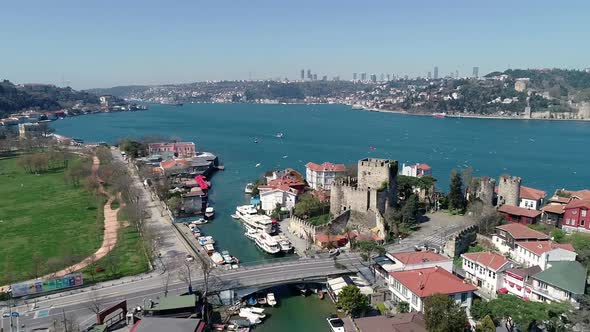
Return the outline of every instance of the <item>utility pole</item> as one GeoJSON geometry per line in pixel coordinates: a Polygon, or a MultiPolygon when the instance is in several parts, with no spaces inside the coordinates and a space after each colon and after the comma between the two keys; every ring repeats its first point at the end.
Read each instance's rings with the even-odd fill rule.
{"type": "Polygon", "coordinates": [[[62,307],[63,320],[64,330],[65,332],[69,332],[68,330],[67,321],[65,313],[65,311],[62,307]]]}

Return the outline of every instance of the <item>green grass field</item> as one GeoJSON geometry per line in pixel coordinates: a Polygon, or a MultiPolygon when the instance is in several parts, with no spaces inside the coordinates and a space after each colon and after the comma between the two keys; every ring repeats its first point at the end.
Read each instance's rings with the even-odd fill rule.
{"type": "MultiPolygon", "coordinates": [[[[90,255],[101,245],[103,228],[97,225],[97,215],[102,216],[102,207],[97,207],[97,199],[82,188],[76,188],[64,181],[64,169],[51,171],[38,175],[27,173],[17,165],[18,156],[0,156],[0,272],[0,286],[16,279],[23,280],[29,279],[39,261],[44,265],[51,259],[55,261],[65,253],[83,257],[90,255]],[[33,259],[35,255],[40,259],[33,259]]],[[[48,272],[46,266],[39,266],[42,272],[48,272]]],[[[60,266],[65,267],[65,263],[60,266]]]]}

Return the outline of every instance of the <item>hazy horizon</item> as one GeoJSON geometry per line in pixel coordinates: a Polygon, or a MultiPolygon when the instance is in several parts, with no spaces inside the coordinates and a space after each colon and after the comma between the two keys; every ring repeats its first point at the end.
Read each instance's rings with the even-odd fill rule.
{"type": "Polygon", "coordinates": [[[54,2],[4,3],[0,18],[12,31],[3,38],[5,49],[2,78],[18,83],[48,83],[60,86],[67,85],[77,89],[104,88],[123,85],[150,85],[175,84],[214,80],[234,80],[283,78],[298,79],[300,69],[310,69],[320,77],[352,79],[352,73],[409,75],[424,77],[438,65],[441,78],[458,70],[461,76],[470,76],[473,67],[478,66],[480,75],[511,68],[554,68],[583,69],[590,66],[586,55],[590,49],[587,39],[589,3],[581,1],[568,2],[567,6],[550,1],[539,1],[478,3],[466,0],[443,3],[428,1],[419,3],[373,0],[360,2],[338,1],[283,3],[267,0],[255,0],[247,3],[190,1],[167,3],[156,1],[126,1],[122,3],[112,0],[83,4],[69,0],[59,0],[54,2]]]}

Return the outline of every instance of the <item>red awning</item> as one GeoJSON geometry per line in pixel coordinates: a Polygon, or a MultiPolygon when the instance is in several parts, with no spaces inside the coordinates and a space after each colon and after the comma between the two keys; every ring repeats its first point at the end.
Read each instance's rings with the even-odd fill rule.
{"type": "Polygon", "coordinates": [[[503,294],[507,294],[508,292],[509,291],[505,288],[500,288],[499,290],[498,288],[498,293],[503,294]]]}
{"type": "Polygon", "coordinates": [[[195,180],[201,189],[205,191],[206,190],[208,190],[209,186],[209,185],[207,182],[205,177],[201,175],[199,175],[195,177],[195,180]]]}

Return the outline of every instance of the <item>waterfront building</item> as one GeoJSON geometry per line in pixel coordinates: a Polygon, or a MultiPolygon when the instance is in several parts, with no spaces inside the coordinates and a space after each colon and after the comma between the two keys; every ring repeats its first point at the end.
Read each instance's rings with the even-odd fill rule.
{"type": "Polygon", "coordinates": [[[463,263],[462,267],[465,272],[465,279],[477,286],[481,291],[487,295],[486,297],[494,297],[495,293],[502,285],[502,280],[501,273],[505,270],[514,266],[502,255],[492,252],[477,252],[475,253],[467,253],[460,255],[463,259],[463,263]]]}
{"type": "Polygon", "coordinates": [[[30,138],[41,134],[42,128],[39,124],[40,123],[20,123],[18,124],[19,132],[19,138],[24,139],[30,138]]]}
{"type": "Polygon", "coordinates": [[[261,208],[268,213],[272,212],[278,205],[283,208],[290,210],[294,207],[298,195],[303,192],[305,184],[300,180],[287,176],[284,176],[268,181],[266,185],[262,185],[258,187],[260,195],[261,208]]]}
{"type": "Polygon", "coordinates": [[[388,272],[404,270],[410,270],[434,267],[437,266],[451,272],[453,268],[452,266],[453,260],[450,258],[440,254],[430,251],[412,251],[410,252],[390,253],[386,253],[385,257],[389,258],[391,261],[387,267],[388,272]]]}
{"type": "Polygon", "coordinates": [[[523,224],[512,223],[514,224],[508,224],[496,226],[495,230],[495,234],[492,235],[492,242],[497,249],[503,254],[510,252],[515,248],[517,242],[532,241],[549,241],[549,236],[541,232],[532,229],[523,224]]]}
{"type": "Polygon", "coordinates": [[[434,75],[433,77],[435,80],[439,78],[439,70],[437,66],[435,66],[434,69],[434,75]]]}
{"type": "Polygon", "coordinates": [[[535,210],[539,210],[543,204],[546,196],[546,192],[541,190],[529,187],[524,186],[520,186],[519,199],[519,206],[523,208],[531,209],[535,210]]]}
{"type": "Polygon", "coordinates": [[[157,143],[148,143],[148,152],[150,155],[155,154],[159,154],[165,152],[172,152],[176,157],[183,158],[190,158],[195,156],[196,152],[196,148],[194,142],[161,142],[157,143]]]}
{"type": "Polygon", "coordinates": [[[317,190],[317,189],[330,190],[334,181],[336,177],[341,176],[345,173],[346,169],[345,164],[333,164],[329,162],[325,162],[321,164],[316,164],[312,162],[308,162],[306,165],[306,180],[308,184],[312,189],[317,190]]]}
{"type": "Polygon", "coordinates": [[[543,270],[545,270],[549,261],[574,261],[577,255],[574,248],[571,244],[561,244],[550,241],[517,241],[515,248],[511,252],[511,257],[517,262],[526,267],[537,265],[543,270]]]}
{"type": "Polygon", "coordinates": [[[584,200],[574,199],[564,206],[564,214],[563,218],[562,229],[567,232],[573,232],[577,231],[586,232],[590,232],[590,200],[584,200]]]}
{"type": "Polygon", "coordinates": [[[432,168],[428,165],[424,163],[417,163],[412,165],[408,165],[404,164],[402,164],[402,170],[401,175],[413,177],[431,176],[432,174],[432,168]]]}
{"type": "Polygon", "coordinates": [[[425,299],[430,296],[436,294],[442,294],[447,295],[454,300],[456,304],[468,309],[471,307],[473,292],[478,289],[474,286],[467,283],[446,270],[437,266],[433,267],[404,271],[389,272],[391,282],[389,288],[392,295],[392,299],[395,303],[404,302],[409,303],[411,311],[423,311],[423,304],[425,299]]]}

